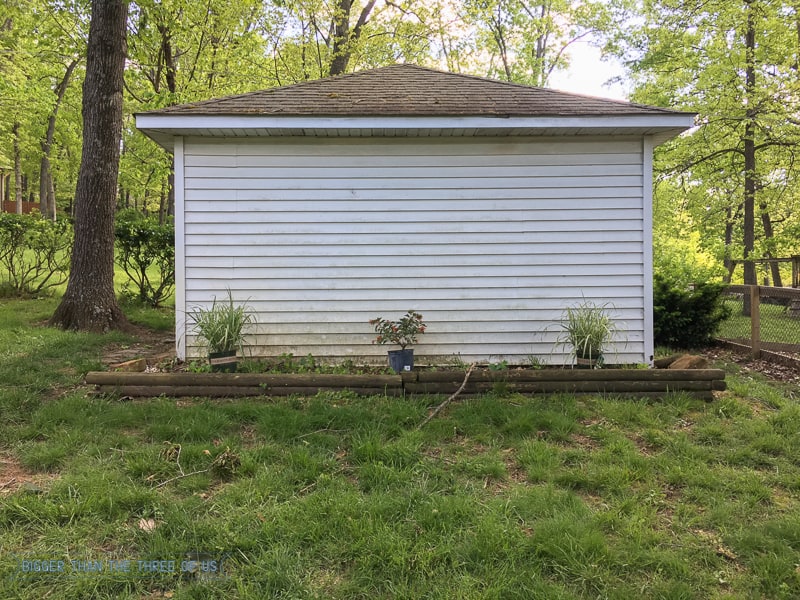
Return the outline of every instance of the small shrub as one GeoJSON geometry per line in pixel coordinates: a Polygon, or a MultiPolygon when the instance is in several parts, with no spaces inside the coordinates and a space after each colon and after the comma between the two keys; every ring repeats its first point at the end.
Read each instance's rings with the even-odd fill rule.
{"type": "Polygon", "coordinates": [[[123,292],[145,304],[157,307],[173,293],[175,281],[174,241],[174,227],[172,223],[160,224],[154,217],[146,217],[136,210],[131,209],[120,212],[116,218],[115,231],[117,251],[116,261],[131,281],[123,287],[123,292]],[[131,283],[136,290],[129,291],[131,283]]]}
{"type": "Polygon", "coordinates": [[[5,279],[0,286],[4,295],[25,296],[38,294],[47,289],[63,284],[68,277],[73,237],[72,227],[68,221],[64,220],[54,222],[34,215],[20,215],[0,212],[0,265],[5,272],[5,279]]]}
{"type": "Polygon", "coordinates": [[[403,349],[412,344],[416,343],[418,336],[425,333],[427,326],[424,322],[422,315],[410,309],[406,314],[397,321],[391,321],[380,317],[369,320],[369,324],[373,326],[376,333],[378,334],[373,343],[382,344],[390,343],[398,345],[403,349]]]}
{"type": "Polygon", "coordinates": [[[657,275],[654,280],[654,332],[655,344],[669,346],[675,348],[697,348],[711,343],[721,323],[730,316],[730,309],[725,306],[722,300],[723,284],[713,283],[702,283],[695,285],[693,289],[684,288],[657,275]]]}

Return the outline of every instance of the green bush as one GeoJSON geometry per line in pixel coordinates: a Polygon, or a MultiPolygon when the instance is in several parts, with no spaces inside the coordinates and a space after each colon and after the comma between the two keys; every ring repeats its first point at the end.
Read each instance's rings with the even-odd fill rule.
{"type": "Polygon", "coordinates": [[[17,296],[36,295],[49,288],[63,284],[68,277],[73,236],[72,226],[65,220],[54,222],[35,215],[22,215],[7,213],[0,213],[0,266],[4,270],[2,288],[7,293],[17,296]]]}
{"type": "Polygon", "coordinates": [[[173,293],[175,282],[174,240],[174,227],[172,223],[160,224],[155,217],[146,217],[136,210],[130,209],[119,212],[116,218],[115,231],[117,251],[116,261],[130,279],[129,283],[123,286],[123,293],[153,307],[157,307],[173,293]],[[133,284],[134,290],[130,292],[130,284],[133,284]]]}
{"type": "Polygon", "coordinates": [[[654,281],[654,340],[656,345],[678,348],[697,348],[711,343],[721,323],[730,316],[730,311],[722,301],[723,284],[715,283],[697,283],[692,290],[656,275],[654,281]]]}

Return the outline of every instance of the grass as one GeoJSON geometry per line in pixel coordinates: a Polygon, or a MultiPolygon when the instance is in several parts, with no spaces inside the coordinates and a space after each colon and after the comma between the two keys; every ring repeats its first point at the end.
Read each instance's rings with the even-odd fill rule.
{"type": "Polygon", "coordinates": [[[347,393],[259,400],[155,399],[140,401],[91,396],[78,384],[83,371],[97,368],[103,345],[123,338],[66,333],[38,326],[56,305],[53,301],[0,302],[0,409],[4,425],[0,434],[0,495],[0,588],[8,598],[476,598],[573,599],[604,598],[796,598],[800,593],[800,413],[795,391],[730,368],[729,391],[707,404],[678,393],[661,403],[594,396],[527,397],[498,393],[457,401],[419,432],[415,429],[438,399],[361,398],[347,393]],[[21,560],[64,560],[65,572],[20,573],[21,560]]]}
{"type": "MultiPolygon", "coordinates": [[[[800,345],[800,318],[789,316],[786,306],[764,303],[760,304],[761,334],[761,341],[800,345]]],[[[732,310],[731,316],[722,323],[718,333],[719,337],[731,339],[742,339],[749,340],[751,336],[751,318],[742,314],[742,301],[728,297],[725,302],[732,310]]]]}

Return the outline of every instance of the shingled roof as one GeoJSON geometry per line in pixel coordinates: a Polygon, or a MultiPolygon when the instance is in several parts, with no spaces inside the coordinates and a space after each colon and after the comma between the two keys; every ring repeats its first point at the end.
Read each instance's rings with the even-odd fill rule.
{"type": "Polygon", "coordinates": [[[239,95],[169,107],[144,113],[150,115],[256,115],[289,116],[483,116],[487,117],[518,116],[629,116],[687,114],[667,109],[568,93],[550,89],[527,86],[468,75],[448,73],[408,64],[397,64],[385,67],[239,95]]]}

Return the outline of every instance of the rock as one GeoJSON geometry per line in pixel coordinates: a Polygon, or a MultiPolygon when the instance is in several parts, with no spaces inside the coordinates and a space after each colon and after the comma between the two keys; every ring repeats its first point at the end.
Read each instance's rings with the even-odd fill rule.
{"type": "Polygon", "coordinates": [[[704,369],[708,368],[708,360],[704,357],[696,355],[692,355],[686,354],[677,359],[670,364],[668,368],[671,369],[704,369]]]}

